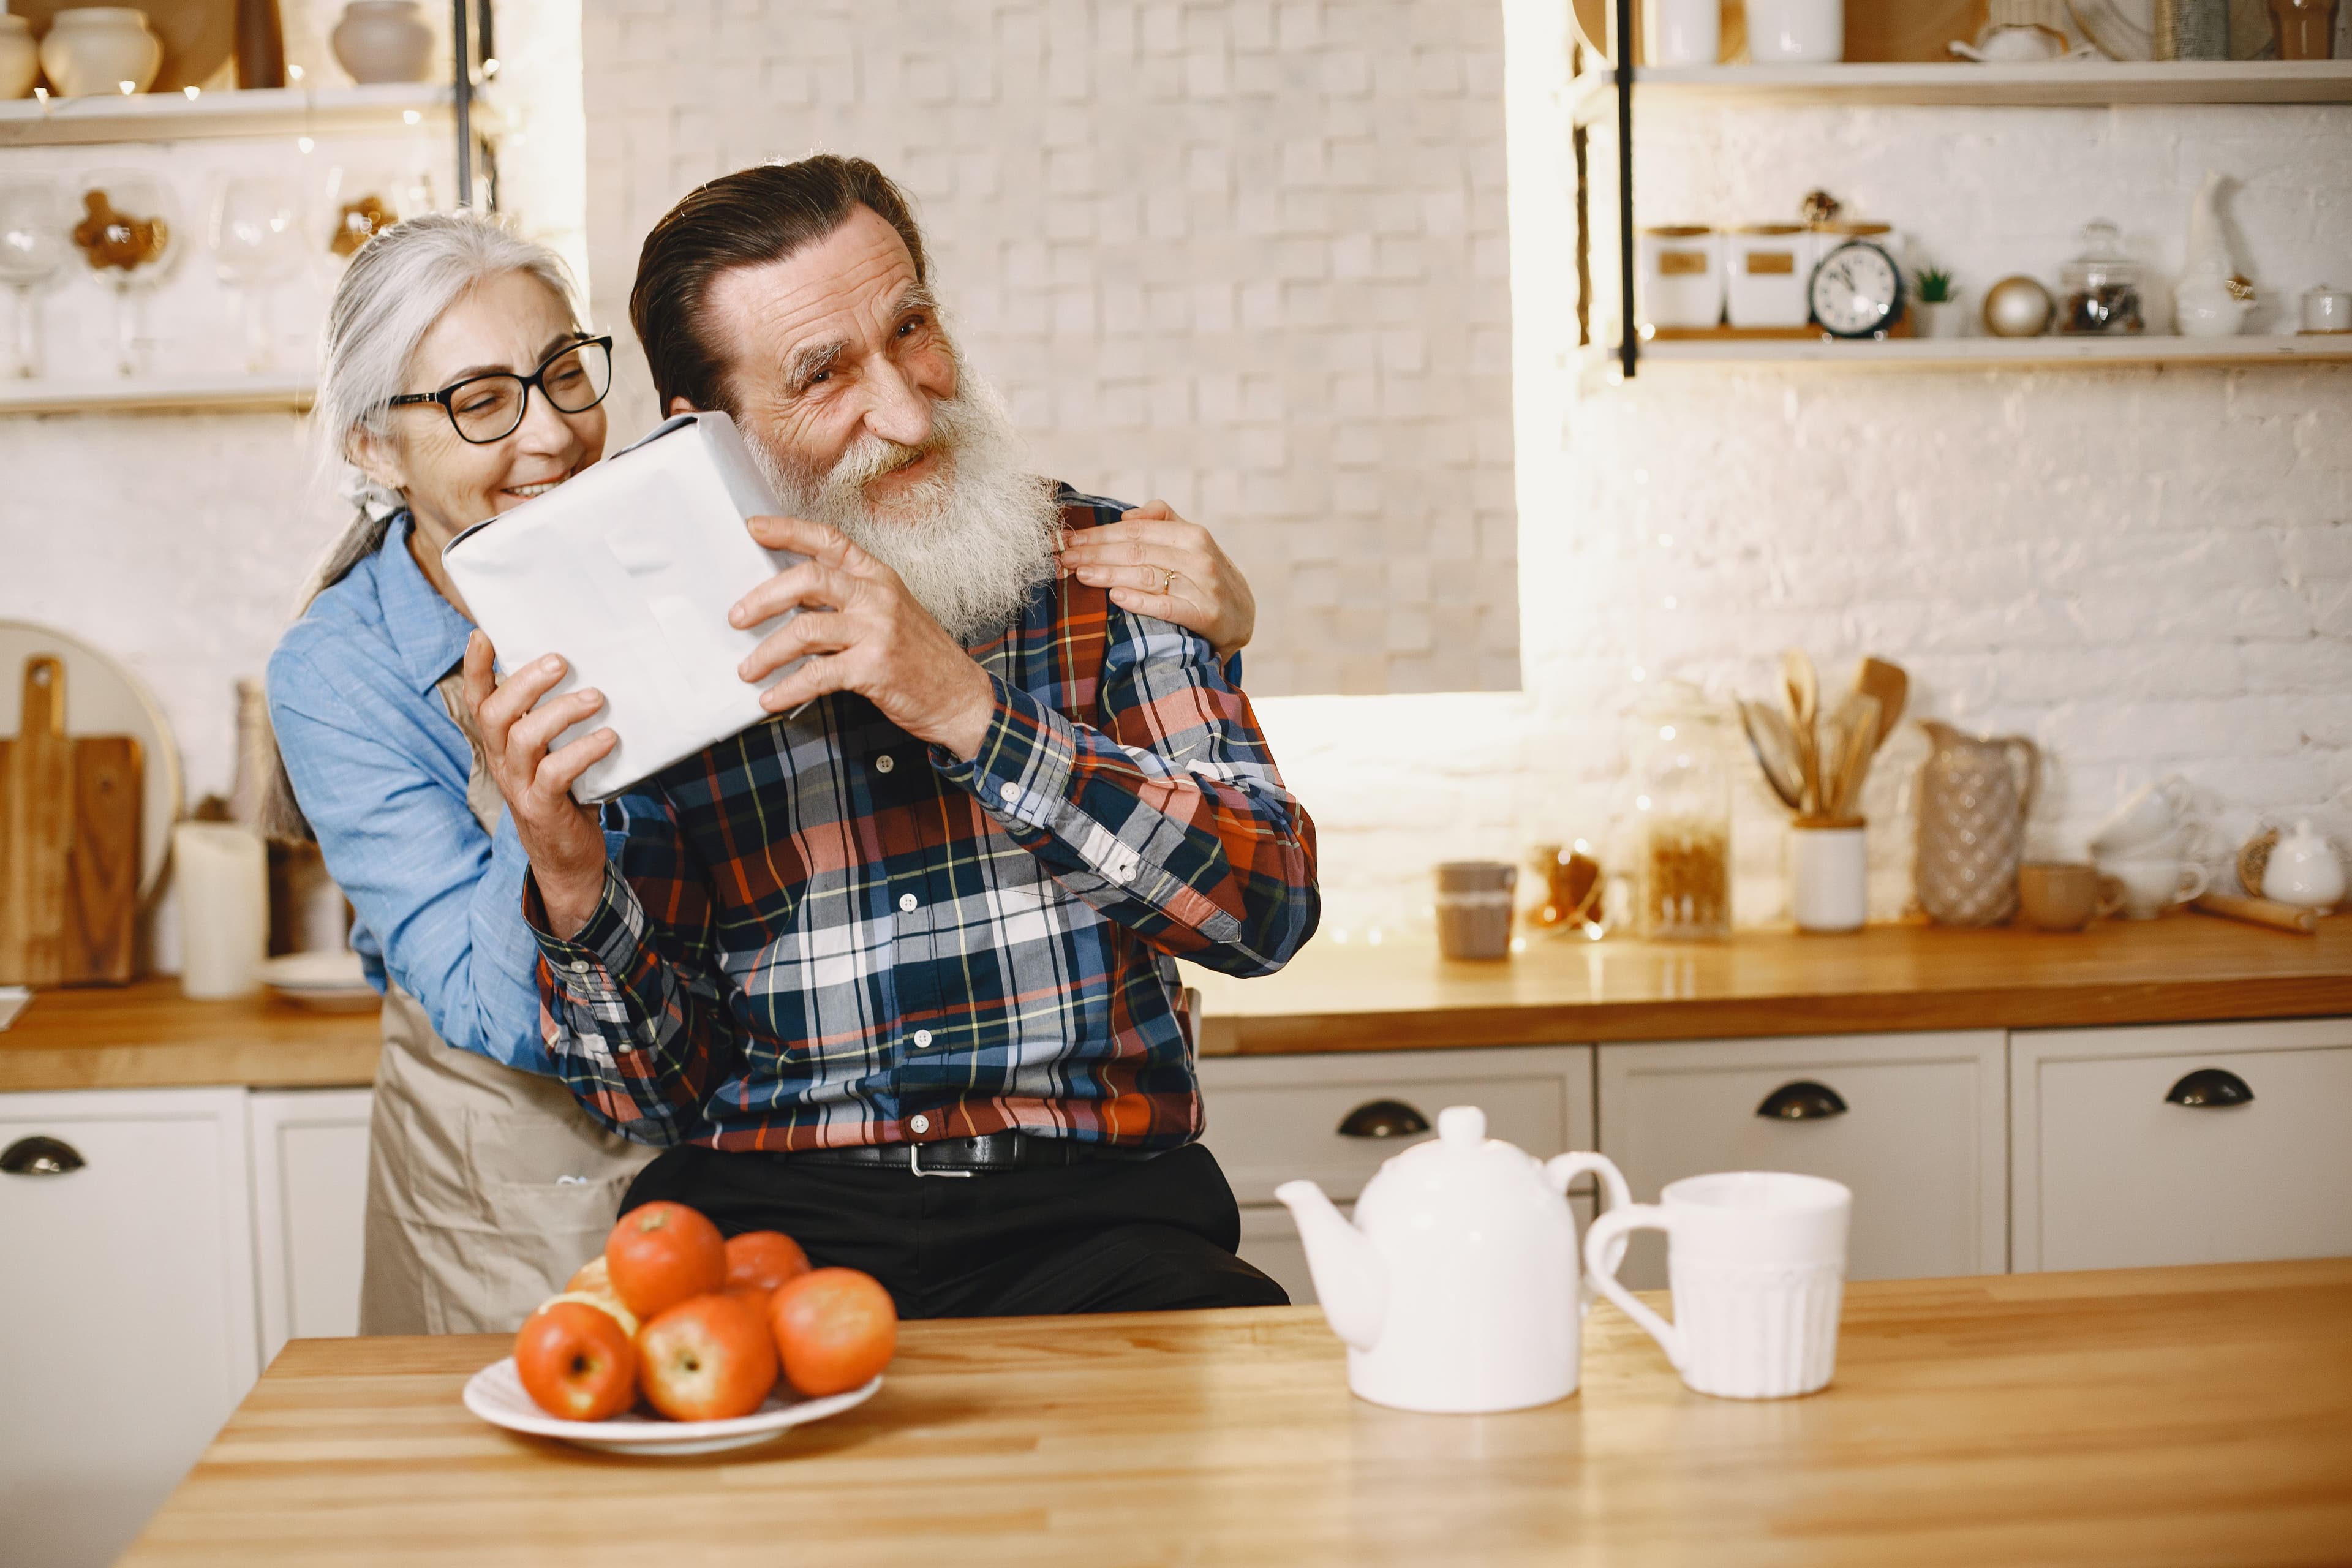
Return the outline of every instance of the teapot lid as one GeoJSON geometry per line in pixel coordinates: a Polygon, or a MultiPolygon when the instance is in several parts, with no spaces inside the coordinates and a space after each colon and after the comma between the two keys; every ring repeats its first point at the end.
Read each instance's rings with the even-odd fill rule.
{"type": "Polygon", "coordinates": [[[1488,1137],[1486,1113],[1475,1106],[1453,1106],[1442,1110],[1437,1119],[1437,1137],[1414,1144],[1389,1159],[1369,1182],[1359,1199],[1356,1218],[1360,1226],[1371,1229],[1384,1218],[1409,1210],[1425,1216],[1434,1212],[1494,1213],[1497,1205],[1531,1192],[1551,1194],[1538,1162],[1514,1144],[1488,1137]]]}

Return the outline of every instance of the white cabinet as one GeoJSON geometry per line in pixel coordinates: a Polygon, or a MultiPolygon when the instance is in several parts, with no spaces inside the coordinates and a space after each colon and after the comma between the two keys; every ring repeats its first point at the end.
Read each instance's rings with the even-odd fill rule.
{"type": "Polygon", "coordinates": [[[0,1151],[16,1149],[23,1173],[0,1174],[0,1235],[6,1238],[8,1267],[0,1295],[0,1559],[46,1568],[110,1563],[199,1454],[257,1374],[245,1090],[237,1089],[0,1095],[0,1151]],[[48,1159],[28,1162],[27,1153],[37,1138],[54,1141],[48,1159]]]}
{"type": "Polygon", "coordinates": [[[2352,1019],[2021,1032],[2011,1040],[2015,1267],[2021,1271],[2237,1261],[2352,1254],[2352,1019]]]}
{"type": "MultiPolygon", "coordinates": [[[[2004,1037],[2000,1030],[1602,1046],[1598,1058],[1600,1148],[1622,1167],[1637,1200],[1648,1202],[1671,1180],[1708,1172],[1753,1169],[1801,1172],[1840,1180],[1855,1194],[1847,1277],[1868,1279],[2002,1272],[2007,1268],[2004,1037]]],[[[1620,1276],[1637,1289],[1665,1284],[1663,1238],[1637,1234],[1620,1276]]]]}
{"type": "Polygon", "coordinates": [[[365,1213],[371,1091],[363,1089],[256,1091],[250,1100],[254,1220],[261,1364],[267,1366],[289,1338],[341,1337],[357,1333],[365,1213]]]}
{"type": "MultiPolygon", "coordinates": [[[[1474,1104],[1486,1110],[1490,1133],[1540,1157],[1593,1146],[1591,1052],[1588,1046],[1202,1058],[1198,1064],[1207,1124],[1204,1142],[1217,1158],[1242,1206],[1242,1257],[1285,1286],[1297,1304],[1315,1300],[1296,1232],[1286,1210],[1273,1202],[1273,1188],[1290,1178],[1315,1179],[1336,1203],[1348,1206],[1384,1160],[1427,1132],[1367,1136],[1373,1127],[1397,1128],[1417,1119],[1433,1130],[1438,1111],[1449,1105],[1474,1104]],[[1354,1119],[1355,1134],[1340,1131],[1354,1119]]],[[[1578,1199],[1579,1220],[1590,1219],[1590,1199],[1578,1199]]]]}

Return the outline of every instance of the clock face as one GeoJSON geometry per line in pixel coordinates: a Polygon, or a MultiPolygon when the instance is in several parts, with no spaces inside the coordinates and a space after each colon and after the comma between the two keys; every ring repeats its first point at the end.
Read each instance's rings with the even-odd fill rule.
{"type": "Polygon", "coordinates": [[[1815,320],[1829,332],[1841,337],[1864,337],[1884,332],[1902,312],[1903,289],[1899,270],[1885,250],[1867,241],[1854,240],[1836,247],[1819,263],[1810,283],[1810,301],[1815,320]]]}

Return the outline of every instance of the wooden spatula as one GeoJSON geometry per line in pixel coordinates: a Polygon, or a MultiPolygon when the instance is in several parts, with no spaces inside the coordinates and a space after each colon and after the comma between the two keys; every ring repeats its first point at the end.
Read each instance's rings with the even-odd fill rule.
{"type": "Polygon", "coordinates": [[[131,978],[140,857],[141,762],[139,743],[129,736],[70,737],[65,733],[65,666],[55,656],[37,655],[25,661],[20,735],[0,741],[0,983],[34,984],[124,984],[131,978]]]}
{"type": "Polygon", "coordinates": [[[1816,724],[1818,713],[1818,682],[1811,658],[1801,648],[1786,649],[1782,660],[1784,685],[1802,779],[1801,809],[1810,816],[1822,810],[1822,773],[1816,724]]]}
{"type": "Polygon", "coordinates": [[[1907,674],[1901,667],[1874,657],[1864,657],[1857,671],[1854,691],[1875,698],[1879,705],[1878,728],[1873,749],[1882,744],[1900,721],[1907,700],[1907,674]]]}

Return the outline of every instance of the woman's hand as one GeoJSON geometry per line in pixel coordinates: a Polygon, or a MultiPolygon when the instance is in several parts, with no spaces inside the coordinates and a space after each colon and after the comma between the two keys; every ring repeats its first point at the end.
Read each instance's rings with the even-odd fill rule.
{"type": "Polygon", "coordinates": [[[605,876],[605,848],[597,812],[572,800],[570,790],[583,771],[611,752],[618,737],[607,727],[548,752],[551,740],[604,706],[601,691],[583,688],[541,704],[541,700],[562,678],[567,666],[559,656],[548,655],[495,684],[492,644],[478,629],[469,635],[463,666],[465,702],[473,713],[485,759],[513,818],[531,866],[551,934],[566,939],[583,928],[601,900],[605,876]]]}
{"type": "Polygon", "coordinates": [[[1155,616],[1195,631],[1207,639],[1222,660],[1248,643],[1254,632],[1256,605],[1248,584],[1204,526],[1183,520],[1162,500],[1124,512],[1120,522],[1067,535],[1059,557],[1062,567],[1089,585],[1108,587],[1112,601],[1130,612],[1155,616]]]}

